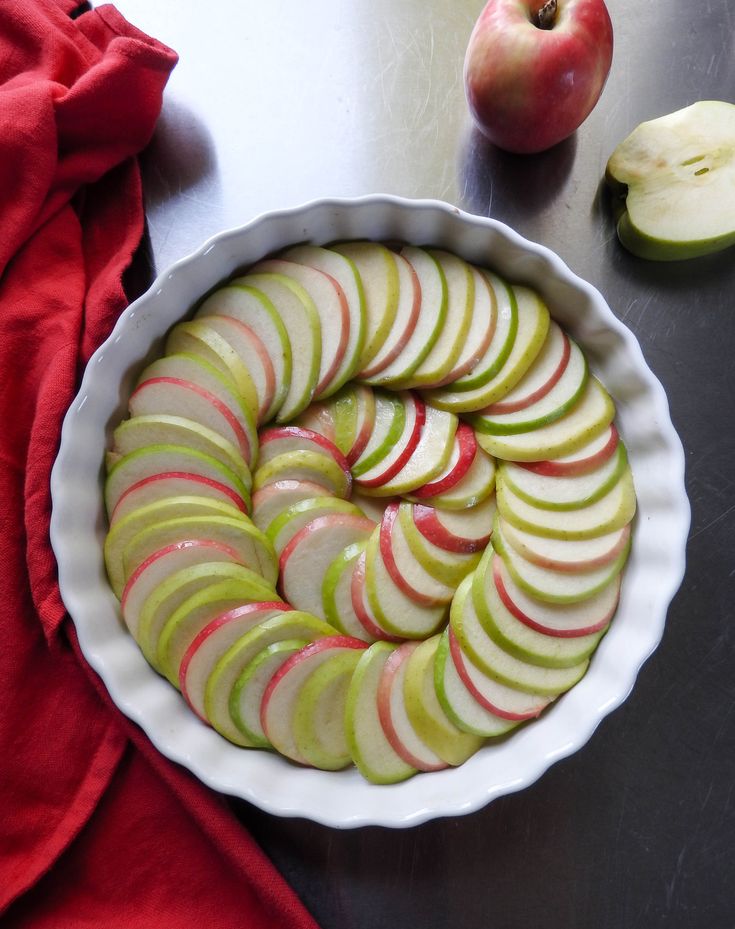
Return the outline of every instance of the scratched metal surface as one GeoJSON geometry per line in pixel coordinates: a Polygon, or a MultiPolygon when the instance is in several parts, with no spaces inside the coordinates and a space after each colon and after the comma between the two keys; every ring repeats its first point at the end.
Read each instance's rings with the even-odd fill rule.
{"type": "Polygon", "coordinates": [[[195,248],[206,236],[265,211],[322,196],[385,192],[446,199],[474,212],[493,215],[557,251],[575,271],[596,285],[639,338],[646,357],[668,391],[673,418],[685,444],[693,515],[687,578],[670,612],[664,643],[644,667],[631,698],[603,724],[583,751],[552,768],[535,786],[465,818],[435,822],[403,833],[373,829],[341,833],[299,821],[281,821],[239,804],[237,810],[325,929],[406,926],[517,929],[629,929],[647,927],[732,929],[735,925],[735,542],[735,373],[735,251],[685,264],[660,266],[635,260],[618,247],[599,183],[610,150],[639,122],[707,97],[735,101],[735,11],[730,0],[608,0],[617,40],[613,70],[599,106],[573,139],[542,156],[516,159],[493,150],[471,129],[463,99],[461,68],[465,44],[483,0],[222,0],[209,6],[173,0],[119,0],[118,6],[133,22],[171,44],[183,56],[170,84],[160,126],[144,166],[153,257],[159,269],[195,248]]]}

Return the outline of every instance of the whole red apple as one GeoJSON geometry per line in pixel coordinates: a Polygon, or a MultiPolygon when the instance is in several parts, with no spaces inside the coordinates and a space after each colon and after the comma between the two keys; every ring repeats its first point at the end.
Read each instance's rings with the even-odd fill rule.
{"type": "Polygon", "coordinates": [[[508,151],[520,153],[541,152],[570,136],[589,114],[599,99],[611,66],[613,45],[613,30],[609,14],[602,0],[488,0],[471,34],[466,55],[464,75],[467,100],[478,127],[495,144],[508,151]]]}

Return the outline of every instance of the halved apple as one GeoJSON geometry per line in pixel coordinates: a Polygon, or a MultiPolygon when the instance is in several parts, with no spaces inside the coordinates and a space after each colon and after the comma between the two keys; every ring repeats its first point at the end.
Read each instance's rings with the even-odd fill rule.
{"type": "Polygon", "coordinates": [[[606,177],[619,201],[618,236],[622,244],[635,255],[648,259],[668,261],[695,257],[724,249],[735,243],[735,223],[732,206],[733,180],[735,176],[735,105],[724,101],[700,100],[684,108],[641,124],[615,149],[607,164],[606,177]]]}

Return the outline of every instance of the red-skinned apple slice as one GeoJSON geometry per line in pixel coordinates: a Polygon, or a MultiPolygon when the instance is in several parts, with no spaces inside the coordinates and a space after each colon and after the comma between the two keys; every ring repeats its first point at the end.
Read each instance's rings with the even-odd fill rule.
{"type": "Polygon", "coordinates": [[[470,266],[473,283],[473,304],[470,324],[459,355],[453,367],[436,386],[441,386],[452,383],[469,374],[486,354],[490,346],[495,331],[497,319],[497,308],[494,289],[490,287],[487,279],[477,268],[470,266]]]}
{"type": "Polygon", "coordinates": [[[380,464],[394,447],[404,431],[406,416],[406,408],[399,396],[378,391],[374,394],[375,412],[372,429],[367,442],[362,452],[355,461],[351,463],[353,476],[356,480],[380,464]]]}
{"type": "Polygon", "coordinates": [[[295,450],[309,450],[330,455],[343,471],[349,473],[350,467],[345,457],[335,444],[317,432],[297,426],[282,426],[268,428],[260,433],[260,449],[257,464],[259,468],[277,456],[295,450]]]}
{"type": "Polygon", "coordinates": [[[513,615],[504,604],[495,584],[494,561],[498,556],[489,551],[474,576],[472,591],[473,602],[482,626],[490,637],[507,652],[520,660],[543,667],[562,668],[573,666],[588,658],[597,646],[604,630],[582,636],[570,637],[551,636],[533,629],[513,615]]]}
{"type": "Polygon", "coordinates": [[[362,626],[369,641],[382,640],[398,643],[402,641],[404,637],[392,634],[380,626],[372,610],[367,596],[365,571],[366,567],[366,552],[364,548],[358,556],[353,569],[351,581],[351,599],[354,615],[362,626]]]}
{"type": "Polygon", "coordinates": [[[392,325],[380,348],[367,366],[359,372],[360,379],[368,383],[379,383],[382,372],[390,366],[403,350],[413,334],[418,321],[421,303],[421,284],[413,267],[401,254],[393,254],[398,274],[398,284],[399,288],[398,303],[392,325]]]}
{"type": "Polygon", "coordinates": [[[378,686],[377,697],[379,719],[386,737],[392,748],[405,763],[416,770],[427,772],[440,770],[449,766],[420,739],[407,715],[404,694],[404,685],[408,659],[419,646],[420,642],[406,642],[391,653],[385,663],[378,686]]]}
{"type": "Polygon", "coordinates": [[[259,624],[293,609],[290,605],[280,601],[256,601],[238,606],[215,617],[194,638],[185,653],[180,665],[179,674],[179,687],[184,698],[198,716],[205,721],[204,694],[207,679],[219,658],[243,635],[252,628],[259,624]]]}
{"type": "Polygon", "coordinates": [[[569,637],[584,636],[598,632],[608,626],[617,608],[620,588],[620,576],[596,596],[576,604],[562,605],[542,602],[530,596],[517,585],[508,572],[500,558],[493,560],[494,583],[499,596],[506,607],[514,616],[533,630],[550,636],[569,637]]]}
{"type": "Polygon", "coordinates": [[[232,505],[247,515],[248,507],[243,499],[231,488],[220,482],[199,475],[180,472],[165,472],[144,478],[127,488],[120,497],[110,516],[110,526],[133,510],[162,498],[189,495],[209,497],[232,505]]]}
{"type": "Polygon", "coordinates": [[[398,588],[411,600],[424,607],[436,607],[450,602],[454,593],[454,589],[432,578],[417,561],[409,547],[398,519],[399,503],[394,503],[386,508],[380,527],[379,542],[381,558],[388,574],[398,588]]]}
{"type": "Polygon", "coordinates": [[[563,572],[587,571],[611,563],[629,544],[631,529],[630,524],[605,535],[586,540],[566,540],[550,539],[520,530],[501,518],[499,519],[505,541],[527,560],[540,566],[563,572]]]}
{"type": "Polygon", "coordinates": [[[280,555],[296,533],[316,518],[329,514],[348,514],[363,517],[362,511],[349,501],[329,495],[321,495],[316,497],[304,499],[288,507],[277,516],[270,525],[266,533],[273,545],[276,553],[280,555]]]}
{"type": "Polygon", "coordinates": [[[603,464],[616,450],[619,440],[619,435],[614,423],[610,423],[605,431],[575,452],[568,455],[553,459],[534,462],[517,462],[518,465],[539,474],[550,476],[572,476],[585,473],[594,469],[603,464]]]}
{"type": "Polygon", "coordinates": [[[139,416],[163,414],[191,419],[216,432],[237,447],[246,463],[252,464],[257,453],[257,438],[252,420],[249,427],[245,426],[233,411],[215,395],[193,383],[170,377],[154,377],[145,381],[134,390],[129,401],[129,408],[132,416],[139,416]]]}
{"type": "Polygon", "coordinates": [[[350,368],[346,365],[351,323],[349,307],[344,292],[335,279],[322,271],[295,262],[278,259],[267,259],[255,265],[243,280],[254,286],[262,287],[275,275],[292,279],[308,296],[310,304],[316,311],[320,322],[321,351],[318,376],[313,395],[316,400],[335,393],[351,376],[350,368]]]}
{"type": "Polygon", "coordinates": [[[449,551],[436,545],[419,532],[414,520],[414,504],[404,500],[399,506],[398,515],[404,537],[412,553],[421,566],[435,579],[451,587],[456,587],[462,578],[476,567],[480,559],[480,552],[469,553],[449,551]]]}
{"type": "Polygon", "coordinates": [[[376,410],[375,398],[372,389],[364,385],[353,383],[333,400],[335,432],[334,442],[344,454],[350,467],[360,458],[369,442],[375,426],[376,410]]]}
{"type": "Polygon", "coordinates": [[[376,642],[361,655],[350,684],[345,712],[345,728],[352,758],[358,769],[369,782],[378,784],[397,783],[417,773],[417,769],[408,764],[395,752],[387,738],[381,724],[378,709],[378,690],[384,667],[395,646],[386,642],[376,642]]]}
{"type": "Polygon", "coordinates": [[[321,618],[325,618],[322,597],[322,586],[325,573],[334,559],[347,545],[366,539],[370,534],[375,524],[365,517],[348,514],[332,514],[316,518],[304,527],[293,537],[280,556],[280,586],[285,599],[298,608],[308,611],[321,618]]]}
{"type": "Polygon", "coordinates": [[[272,303],[264,293],[253,287],[239,285],[220,288],[207,298],[197,311],[196,318],[206,322],[211,316],[221,316],[231,317],[252,329],[261,341],[269,355],[275,376],[275,395],[268,411],[268,420],[277,414],[290,388],[292,377],[292,354],[290,338],[282,319],[272,303]]]}
{"type": "MultiPolygon", "coordinates": [[[[396,476],[408,462],[419,443],[426,418],[426,406],[419,396],[405,390],[398,395],[406,411],[404,428],[396,443],[376,465],[356,478],[356,482],[363,491],[368,488],[374,491],[384,486],[396,476]]],[[[392,495],[393,491],[388,491],[386,495],[392,495]]]]}
{"type": "Polygon", "coordinates": [[[490,540],[496,512],[495,496],[490,496],[474,507],[456,511],[438,509],[430,505],[414,504],[413,515],[415,526],[428,541],[449,552],[471,553],[484,550],[490,540]]]}
{"type": "Polygon", "coordinates": [[[459,422],[455,433],[451,455],[444,470],[429,482],[411,491],[410,497],[420,501],[447,492],[457,484],[468,472],[475,458],[478,448],[473,429],[467,423],[459,422]]]}
{"type": "Polygon", "coordinates": [[[470,661],[462,650],[459,642],[450,625],[447,630],[448,643],[451,658],[460,679],[474,699],[487,711],[498,717],[516,723],[535,718],[552,702],[552,697],[539,695],[508,687],[487,676],[470,661]]]}
{"type": "Polygon", "coordinates": [[[481,705],[459,675],[450,651],[449,640],[449,629],[445,629],[441,636],[436,653],[434,673],[436,695],[444,712],[452,723],[459,729],[484,738],[496,737],[512,729],[517,723],[499,716],[481,705]]]}
{"type": "Polygon", "coordinates": [[[551,320],[545,342],[531,367],[511,391],[503,399],[488,406],[485,411],[491,415],[516,412],[529,406],[546,395],[561,377],[569,361],[571,352],[571,342],[556,322],[551,320]]]}
{"type": "Polygon", "coordinates": [[[252,520],[261,531],[266,532],[271,522],[288,507],[304,499],[322,496],[327,492],[331,492],[327,486],[312,481],[290,480],[278,480],[266,485],[255,493],[253,497],[253,508],[252,520]]]}
{"type": "Polygon", "coordinates": [[[329,636],[311,643],[287,659],[268,683],[261,702],[261,726],[268,741],[283,755],[299,763],[309,765],[308,761],[298,748],[293,729],[293,719],[300,691],[311,675],[326,662],[347,650],[364,650],[367,643],[345,636],[329,636]]]}
{"type": "Polygon", "coordinates": [[[408,384],[413,374],[427,357],[440,336],[447,314],[447,287],[444,274],[438,262],[427,250],[411,246],[402,249],[401,255],[410,262],[417,276],[420,287],[420,305],[417,322],[410,336],[402,346],[400,351],[386,367],[382,368],[379,374],[370,377],[370,383],[391,386],[408,384]]]}
{"type": "Polygon", "coordinates": [[[451,487],[447,490],[422,500],[440,509],[453,510],[461,510],[475,506],[489,497],[495,488],[496,472],[495,459],[478,446],[475,455],[469,468],[463,476],[451,487]]]}
{"type": "Polygon", "coordinates": [[[334,418],[334,411],[330,402],[327,400],[314,402],[296,418],[294,425],[313,431],[327,438],[330,442],[335,443],[336,436],[334,418]]]}
{"type": "Polygon", "coordinates": [[[376,528],[367,543],[365,551],[363,597],[369,616],[379,628],[384,630],[392,637],[422,639],[436,631],[445,620],[447,609],[445,602],[421,604],[407,594],[401,585],[395,582],[382,555],[382,544],[383,535],[382,526],[376,528]]]}
{"type": "MultiPolygon", "coordinates": [[[[380,636],[371,635],[360,620],[355,611],[352,598],[353,576],[358,559],[365,549],[365,542],[361,541],[346,546],[333,560],[324,575],[322,586],[322,601],[326,618],[337,630],[353,637],[371,642],[380,636]]],[[[361,598],[361,593],[357,595],[361,598]]]]}
{"type": "Polygon", "coordinates": [[[256,493],[270,484],[286,480],[307,481],[323,485],[330,494],[347,499],[351,494],[352,476],[349,468],[344,469],[327,450],[294,449],[277,455],[257,469],[253,477],[253,488],[256,493]]]}
{"type": "Polygon", "coordinates": [[[175,473],[195,474],[200,477],[222,484],[244,501],[249,499],[248,489],[239,476],[217,459],[186,446],[153,445],[141,447],[119,458],[110,469],[105,484],[105,505],[108,513],[112,513],[119,500],[127,490],[142,481],[160,475],[175,473]]]}
{"type": "Polygon", "coordinates": [[[237,563],[239,559],[238,552],[225,544],[205,539],[189,539],[165,546],[153,553],[141,563],[129,577],[121,596],[120,604],[123,617],[130,632],[136,640],[141,608],[152,591],[168,577],[185,568],[207,562],[213,563],[219,561],[237,563]]]}

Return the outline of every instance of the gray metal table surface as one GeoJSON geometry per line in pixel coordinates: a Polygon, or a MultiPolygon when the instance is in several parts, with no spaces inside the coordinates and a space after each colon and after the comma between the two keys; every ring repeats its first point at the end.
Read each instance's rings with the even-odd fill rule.
{"type": "Polygon", "coordinates": [[[597,929],[648,927],[731,929],[735,926],[735,636],[732,605],[735,600],[735,433],[732,424],[735,389],[735,252],[680,263],[658,264],[637,260],[619,247],[601,180],[608,155],[636,124],[701,99],[735,100],[735,10],[731,0],[608,0],[616,41],[612,71],[599,105],[573,138],[540,156],[511,156],[494,149],[472,127],[463,96],[462,63],[467,40],[483,0],[268,0],[222,0],[209,6],[184,0],[118,0],[118,8],[135,24],[174,47],[182,57],[170,81],[158,130],[143,165],[152,258],[159,271],[222,229],[242,224],[260,213],[324,196],[351,196],[377,192],[443,199],[471,212],[495,217],[556,251],[575,272],[595,285],[639,339],[648,363],[665,386],[687,457],[687,485],[693,509],[687,575],[670,611],[663,643],[644,666],[628,701],[604,721],[583,750],[552,767],[536,784],[464,818],[437,820],[404,832],[375,828],[338,832],[305,821],[278,819],[235,801],[234,808],[324,928],[400,926],[597,929]]]}

